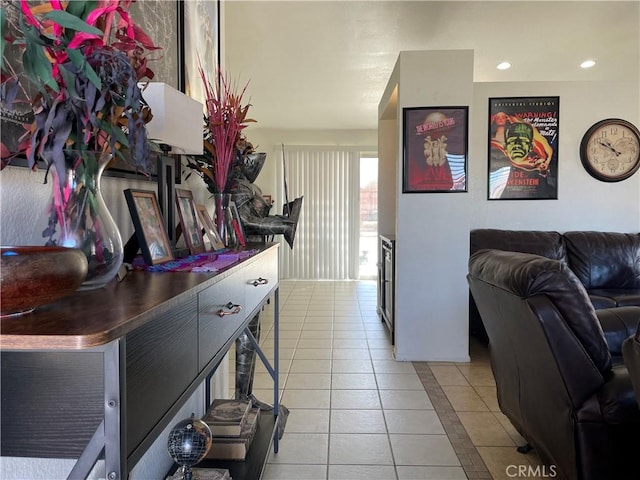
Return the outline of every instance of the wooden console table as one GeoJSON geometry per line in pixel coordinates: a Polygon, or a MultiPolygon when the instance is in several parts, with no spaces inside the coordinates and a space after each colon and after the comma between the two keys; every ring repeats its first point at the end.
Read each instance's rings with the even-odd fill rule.
{"type": "MultiPolygon", "coordinates": [[[[274,416],[266,421],[271,434],[262,436],[265,445],[256,447],[262,458],[251,458],[258,466],[242,466],[242,478],[259,478],[272,442],[277,453],[278,375],[278,244],[255,246],[260,252],[218,273],[160,273],[132,272],[120,283],[113,282],[103,289],[81,292],[22,317],[3,319],[0,326],[1,368],[1,456],[78,459],[68,478],[86,478],[99,458],[104,458],[107,480],[123,480],[199,386],[213,374],[229,349],[269,298],[274,298],[274,366],[269,365],[262,353],[257,351],[274,380],[274,416]]],[[[209,399],[209,381],[204,388],[209,399]]]]}

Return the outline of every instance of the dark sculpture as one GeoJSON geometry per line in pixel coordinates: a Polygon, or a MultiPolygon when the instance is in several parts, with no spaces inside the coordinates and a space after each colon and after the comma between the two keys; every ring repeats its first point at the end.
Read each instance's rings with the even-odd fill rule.
{"type": "Polygon", "coordinates": [[[268,215],[271,207],[265,199],[260,188],[254,184],[256,179],[263,167],[266,159],[266,153],[250,153],[237,157],[232,167],[229,182],[229,190],[238,210],[244,230],[247,235],[270,236],[282,234],[292,250],[302,203],[302,196],[285,206],[283,215],[268,215]]]}
{"type": "MultiPolygon", "coordinates": [[[[230,192],[238,210],[245,234],[265,237],[282,234],[292,249],[302,202],[302,197],[296,199],[289,205],[285,205],[285,215],[268,215],[271,207],[265,199],[260,188],[254,184],[256,179],[263,167],[266,159],[266,153],[248,153],[238,156],[234,162],[228,183],[230,192]]],[[[257,399],[252,393],[253,381],[255,372],[256,352],[248,334],[244,332],[236,339],[236,358],[235,399],[250,399],[254,406],[258,406],[263,410],[271,410],[272,406],[257,399]]],[[[260,336],[261,310],[249,322],[248,328],[255,339],[259,342],[260,336]]],[[[278,438],[282,437],[289,411],[284,405],[280,405],[278,428],[278,438]]]]}

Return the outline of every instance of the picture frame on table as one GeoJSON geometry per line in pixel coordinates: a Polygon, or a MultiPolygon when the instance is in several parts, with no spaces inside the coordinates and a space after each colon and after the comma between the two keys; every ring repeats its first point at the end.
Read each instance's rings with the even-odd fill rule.
{"type": "Polygon", "coordinates": [[[229,201],[229,213],[231,217],[231,224],[236,235],[238,242],[242,247],[246,247],[246,236],[243,228],[242,221],[238,212],[237,207],[234,201],[229,201]]]}
{"type": "Polygon", "coordinates": [[[403,193],[454,193],[467,192],[468,150],[468,106],[456,106],[434,107],[407,107],[403,109],[403,193]]]}
{"type": "Polygon", "coordinates": [[[487,138],[488,164],[487,200],[556,200],[558,196],[559,96],[535,97],[505,97],[488,99],[488,134],[487,138]]]}
{"type": "Polygon", "coordinates": [[[206,251],[202,231],[199,225],[192,191],[184,189],[179,189],[175,189],[177,207],[181,230],[186,244],[192,256],[206,251]]]}
{"type": "Polygon", "coordinates": [[[155,265],[165,263],[174,259],[170,242],[166,231],[164,227],[164,221],[159,206],[155,192],[151,191],[134,189],[125,189],[124,193],[134,226],[136,238],[144,260],[147,265],[155,265]]]}
{"type": "Polygon", "coordinates": [[[199,220],[203,227],[206,235],[210,242],[213,249],[216,250],[220,250],[225,248],[225,245],[217,231],[215,224],[213,221],[206,208],[204,204],[197,204],[196,208],[199,220]]]}

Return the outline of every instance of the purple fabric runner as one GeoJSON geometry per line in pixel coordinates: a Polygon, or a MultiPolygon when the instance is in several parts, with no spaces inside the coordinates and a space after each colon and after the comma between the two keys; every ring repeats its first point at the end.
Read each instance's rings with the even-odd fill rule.
{"type": "Polygon", "coordinates": [[[204,253],[173,260],[162,264],[150,266],[146,265],[141,257],[136,257],[133,263],[133,268],[153,272],[215,272],[230,266],[243,259],[248,258],[256,254],[260,250],[252,249],[254,250],[230,251],[222,251],[218,253],[204,253]]]}

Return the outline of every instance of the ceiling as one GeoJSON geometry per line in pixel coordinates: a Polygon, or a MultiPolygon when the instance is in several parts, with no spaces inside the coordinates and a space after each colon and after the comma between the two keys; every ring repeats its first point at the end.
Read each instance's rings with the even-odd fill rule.
{"type": "Polygon", "coordinates": [[[474,82],[551,81],[640,81],[640,0],[618,2],[610,1],[429,1],[254,1],[226,0],[223,4],[224,64],[230,78],[249,83],[247,93],[251,103],[251,117],[259,121],[255,128],[290,129],[376,129],[379,103],[400,51],[419,50],[474,49],[474,82]],[[510,70],[498,71],[495,66],[506,59],[513,65],[510,70]],[[596,60],[596,66],[587,70],[578,67],[586,59],[596,60]]]}

